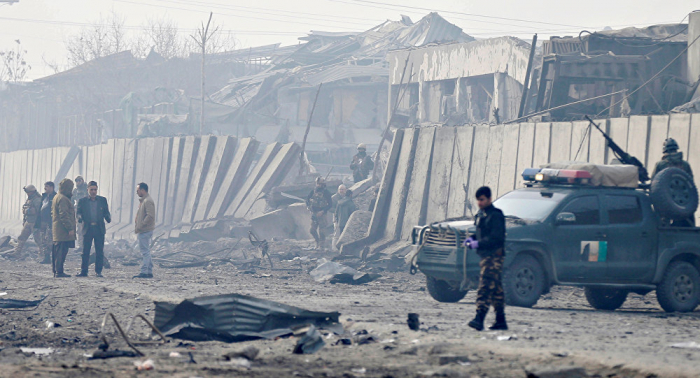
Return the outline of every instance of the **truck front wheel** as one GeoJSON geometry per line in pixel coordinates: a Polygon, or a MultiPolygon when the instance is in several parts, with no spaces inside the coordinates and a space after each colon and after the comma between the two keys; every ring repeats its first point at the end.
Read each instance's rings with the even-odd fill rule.
{"type": "Polygon", "coordinates": [[[605,310],[614,311],[623,305],[627,298],[628,292],[623,290],[597,288],[585,287],[585,296],[589,304],[594,308],[600,310],[605,310]]]}
{"type": "Polygon", "coordinates": [[[700,301],[700,274],[696,268],[691,264],[683,261],[677,261],[672,263],[668,266],[660,284],[657,287],[656,291],[659,304],[666,312],[691,312],[697,307],[700,301]]]}
{"type": "Polygon", "coordinates": [[[533,256],[522,254],[517,256],[511,265],[505,269],[503,276],[503,283],[504,287],[506,304],[513,306],[526,307],[531,307],[536,304],[544,290],[545,286],[545,274],[541,265],[533,256]]]}
{"type": "Polygon", "coordinates": [[[468,291],[462,291],[458,289],[454,289],[448,282],[442,280],[438,280],[432,277],[425,276],[427,280],[426,284],[428,292],[431,296],[431,297],[439,302],[448,303],[454,303],[458,302],[465,297],[468,291]]]}

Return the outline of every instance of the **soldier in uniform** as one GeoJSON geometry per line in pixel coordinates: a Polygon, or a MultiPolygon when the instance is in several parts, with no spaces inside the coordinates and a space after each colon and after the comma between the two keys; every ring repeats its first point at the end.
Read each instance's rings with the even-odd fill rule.
{"type": "Polygon", "coordinates": [[[12,254],[16,257],[19,257],[29,237],[33,234],[35,242],[41,247],[42,240],[40,236],[39,228],[37,223],[39,220],[39,215],[41,208],[41,197],[38,193],[36,187],[33,185],[27,185],[23,189],[27,195],[27,199],[22,207],[23,219],[23,228],[18,238],[18,242],[12,254]]]}
{"type": "Polygon", "coordinates": [[[354,155],[352,163],[351,162],[350,167],[353,171],[353,177],[355,183],[362,181],[368,178],[369,174],[374,168],[374,163],[369,155],[368,157],[366,150],[367,150],[365,143],[360,143],[357,147],[358,153],[354,155]]]}
{"type": "MultiPolygon", "coordinates": [[[[652,174],[652,180],[660,172],[665,169],[673,167],[681,169],[691,176],[691,180],[694,176],[689,163],[683,159],[683,153],[679,151],[679,147],[676,141],[672,138],[669,138],[664,141],[663,148],[663,156],[661,161],[657,162],[652,174]]],[[[670,221],[670,224],[674,226],[685,227],[695,227],[695,219],[694,215],[687,219],[670,221]]]]}
{"type": "Polygon", "coordinates": [[[51,264],[51,252],[53,243],[52,222],[51,210],[53,200],[56,195],[54,182],[49,181],[44,184],[44,192],[41,198],[42,202],[40,214],[40,233],[42,240],[40,258],[43,254],[43,261],[39,262],[42,264],[51,264]]]}
{"type": "MultiPolygon", "coordinates": [[[[73,204],[76,209],[80,200],[88,196],[88,186],[83,177],[78,175],[75,179],[75,189],[73,189],[72,196],[73,204]]],[[[83,229],[84,225],[81,223],[77,223],[77,251],[82,251],[83,243],[84,230],[83,229]]]]}
{"type": "Polygon", "coordinates": [[[312,222],[310,232],[316,242],[316,249],[322,249],[325,242],[327,222],[327,213],[333,203],[331,193],[327,190],[324,178],[320,176],[316,178],[316,188],[310,192],[306,200],[307,207],[311,212],[312,222]]]}
{"type": "Polygon", "coordinates": [[[63,278],[71,276],[64,273],[64,265],[66,257],[70,248],[75,248],[76,232],[76,217],[74,205],[71,199],[73,191],[73,181],[67,178],[61,181],[59,185],[59,192],[54,198],[52,205],[53,237],[53,247],[52,252],[53,272],[55,278],[63,278]]]}
{"type": "Polygon", "coordinates": [[[475,318],[467,324],[478,331],[483,330],[485,317],[492,304],[496,313],[496,321],[489,329],[494,330],[508,330],[505,315],[505,301],[501,278],[505,254],[504,250],[506,233],[505,218],[501,210],[493,206],[490,187],[480,187],[476,193],[476,198],[480,209],[476,217],[477,234],[475,238],[471,237],[464,241],[464,245],[473,250],[481,257],[480,266],[480,278],[476,301],[477,307],[475,318]]]}

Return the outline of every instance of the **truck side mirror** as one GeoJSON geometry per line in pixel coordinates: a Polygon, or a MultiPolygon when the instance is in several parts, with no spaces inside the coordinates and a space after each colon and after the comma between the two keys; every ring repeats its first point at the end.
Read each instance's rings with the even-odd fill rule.
{"type": "Polygon", "coordinates": [[[556,224],[572,224],[576,222],[576,215],[570,212],[561,212],[563,213],[559,213],[556,217],[556,224]]]}

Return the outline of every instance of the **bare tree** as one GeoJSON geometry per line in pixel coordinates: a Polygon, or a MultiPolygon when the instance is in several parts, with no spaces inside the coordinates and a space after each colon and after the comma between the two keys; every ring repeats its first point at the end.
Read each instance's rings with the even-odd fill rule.
{"type": "Polygon", "coordinates": [[[138,56],[145,57],[152,50],[159,54],[164,58],[169,59],[175,57],[181,57],[186,55],[185,44],[186,39],[179,34],[179,28],[175,22],[165,17],[149,19],[140,35],[136,37],[132,43],[132,51],[138,56]]]}
{"type": "Polygon", "coordinates": [[[115,13],[111,13],[110,17],[101,17],[89,27],[84,28],[78,33],[68,38],[65,43],[68,51],[68,61],[71,66],[76,66],[98,58],[106,56],[125,50],[127,47],[126,34],[124,28],[125,18],[115,13]]]}
{"type": "Polygon", "coordinates": [[[0,51],[0,81],[18,82],[23,81],[28,73],[31,69],[31,66],[27,63],[25,58],[27,51],[22,49],[21,43],[19,39],[15,40],[16,46],[15,50],[9,49],[4,51],[0,51]]]}
{"type": "Polygon", "coordinates": [[[210,32],[210,26],[213,15],[213,12],[210,12],[210,15],[205,27],[203,21],[200,29],[193,35],[191,37],[199,47],[201,50],[201,94],[200,125],[200,134],[204,133],[203,132],[205,121],[205,99],[206,95],[205,90],[205,60],[207,53],[207,44],[213,36],[217,34],[218,30],[218,27],[214,27],[210,32]]]}

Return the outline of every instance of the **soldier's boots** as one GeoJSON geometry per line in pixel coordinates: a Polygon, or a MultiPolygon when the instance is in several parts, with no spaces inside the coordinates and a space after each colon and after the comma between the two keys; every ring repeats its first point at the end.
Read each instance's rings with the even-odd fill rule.
{"type": "Polygon", "coordinates": [[[44,257],[42,261],[40,261],[40,264],[52,264],[51,253],[47,251],[44,252],[44,257]]]}
{"type": "Polygon", "coordinates": [[[468,326],[478,331],[482,331],[484,328],[484,321],[486,314],[486,312],[481,311],[477,311],[476,315],[474,319],[468,323],[468,326]]]}
{"type": "Polygon", "coordinates": [[[11,255],[17,258],[21,257],[22,250],[23,250],[26,243],[26,241],[18,240],[15,248],[11,255]]]}
{"type": "Polygon", "coordinates": [[[508,328],[506,320],[505,313],[503,309],[501,309],[496,311],[496,320],[491,327],[488,328],[491,330],[508,330],[508,328]]]}

